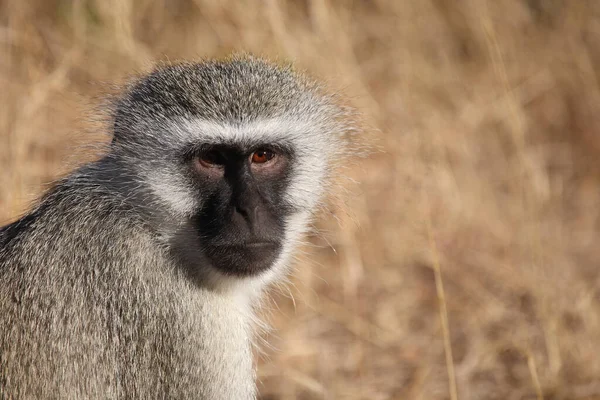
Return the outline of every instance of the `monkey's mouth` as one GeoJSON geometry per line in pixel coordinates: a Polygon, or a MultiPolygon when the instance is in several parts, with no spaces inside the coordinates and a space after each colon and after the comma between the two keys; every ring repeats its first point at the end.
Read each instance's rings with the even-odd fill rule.
{"type": "Polygon", "coordinates": [[[206,255],[210,260],[214,267],[224,274],[242,277],[256,275],[272,267],[282,249],[280,243],[273,241],[265,241],[257,240],[240,243],[222,243],[206,246],[204,250],[206,255]]]}
{"type": "Polygon", "coordinates": [[[242,247],[255,248],[267,248],[275,246],[279,245],[278,244],[274,242],[261,241],[258,241],[254,242],[249,242],[242,245],[240,246],[242,247]]]}

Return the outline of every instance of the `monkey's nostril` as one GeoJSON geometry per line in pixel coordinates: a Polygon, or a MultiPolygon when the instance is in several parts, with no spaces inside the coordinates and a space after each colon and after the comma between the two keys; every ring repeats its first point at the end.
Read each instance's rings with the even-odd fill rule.
{"type": "Polygon", "coordinates": [[[238,205],[234,205],[233,209],[235,213],[242,215],[245,219],[252,221],[258,221],[259,218],[261,214],[260,207],[259,205],[251,206],[246,207],[238,205]]]}
{"type": "Polygon", "coordinates": [[[237,206],[234,206],[233,210],[235,211],[233,212],[241,215],[245,217],[249,216],[248,215],[245,209],[241,207],[237,206]]]}

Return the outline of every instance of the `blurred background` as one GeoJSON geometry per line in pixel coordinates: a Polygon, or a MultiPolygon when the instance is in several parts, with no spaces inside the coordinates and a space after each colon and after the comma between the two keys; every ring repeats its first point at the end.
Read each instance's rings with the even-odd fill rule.
{"type": "Polygon", "coordinates": [[[133,74],[149,70],[156,61],[225,56],[234,51],[245,51],[282,60],[290,60],[344,95],[364,116],[366,131],[380,149],[351,168],[348,175],[360,182],[320,225],[289,286],[275,291],[264,313],[275,329],[267,338],[271,345],[257,363],[261,399],[600,399],[600,85],[600,2],[593,0],[419,0],[256,1],[160,0],[0,0],[0,224],[14,220],[52,181],[95,154],[88,145],[109,140],[102,118],[94,117],[106,98],[133,74]]]}

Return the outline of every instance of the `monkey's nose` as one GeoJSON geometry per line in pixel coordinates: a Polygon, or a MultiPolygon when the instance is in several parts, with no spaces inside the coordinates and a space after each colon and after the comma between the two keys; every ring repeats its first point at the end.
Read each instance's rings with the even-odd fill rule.
{"type": "Polygon", "coordinates": [[[259,205],[255,205],[250,207],[234,206],[234,213],[242,217],[249,227],[251,229],[261,224],[262,214],[263,214],[259,205]]]}

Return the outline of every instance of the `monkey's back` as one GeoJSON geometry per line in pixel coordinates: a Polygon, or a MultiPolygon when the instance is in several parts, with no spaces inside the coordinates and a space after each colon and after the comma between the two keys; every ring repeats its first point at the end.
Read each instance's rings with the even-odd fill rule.
{"type": "Polygon", "coordinates": [[[74,190],[72,181],[64,181],[48,194],[35,211],[0,231],[0,398],[252,398],[254,391],[251,358],[247,344],[247,329],[242,315],[236,312],[233,304],[215,304],[223,299],[189,282],[141,222],[132,217],[123,203],[103,194],[101,186],[91,185],[85,190],[74,190]],[[237,376],[246,385],[233,387],[227,382],[237,376]]]}

